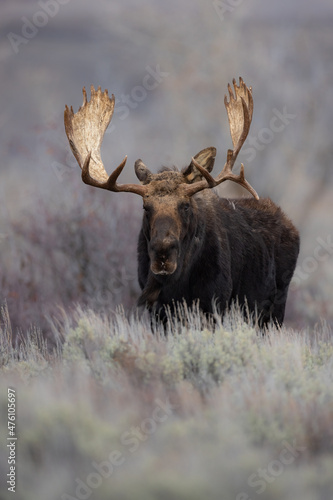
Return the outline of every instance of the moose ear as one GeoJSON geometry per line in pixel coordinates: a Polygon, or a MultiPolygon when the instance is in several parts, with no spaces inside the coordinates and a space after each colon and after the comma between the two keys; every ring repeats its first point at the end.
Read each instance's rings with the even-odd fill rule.
{"type": "MultiPolygon", "coordinates": [[[[194,156],[194,159],[204,168],[209,172],[213,170],[216,154],[216,148],[212,147],[209,147],[202,150],[194,156]]],[[[186,178],[189,183],[197,182],[203,178],[202,175],[195,166],[191,162],[189,166],[183,171],[183,174],[186,178]]]]}
{"type": "Polygon", "coordinates": [[[135,172],[138,179],[140,180],[141,184],[149,184],[151,180],[152,174],[150,171],[142,161],[141,159],[137,159],[135,163],[135,172]]]}

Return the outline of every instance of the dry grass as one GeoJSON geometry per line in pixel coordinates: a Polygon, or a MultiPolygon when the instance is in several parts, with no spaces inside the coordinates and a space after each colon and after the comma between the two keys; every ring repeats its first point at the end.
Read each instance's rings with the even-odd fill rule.
{"type": "MultiPolygon", "coordinates": [[[[8,321],[3,321],[1,353],[1,434],[6,435],[7,384],[16,387],[18,403],[19,484],[16,499],[39,499],[98,498],[147,499],[192,498],[258,499],[263,488],[267,499],[313,500],[333,497],[332,469],[333,371],[332,332],[324,325],[316,331],[271,330],[263,338],[234,311],[223,323],[216,322],[214,329],[201,329],[199,313],[184,311],[183,321],[172,326],[176,333],[166,336],[157,326],[152,334],[149,318],[127,317],[121,310],[111,316],[101,315],[78,308],[71,316],[65,313],[51,327],[65,342],[51,354],[36,331],[17,351],[11,348],[8,321]]],[[[2,471],[6,471],[6,449],[2,448],[0,462],[2,471]]]]}

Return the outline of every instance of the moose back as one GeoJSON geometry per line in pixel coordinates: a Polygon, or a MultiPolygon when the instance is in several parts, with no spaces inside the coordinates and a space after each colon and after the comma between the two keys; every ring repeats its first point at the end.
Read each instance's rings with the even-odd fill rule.
{"type": "Polygon", "coordinates": [[[213,146],[202,150],[192,158],[189,166],[181,171],[164,168],[157,174],[153,174],[140,159],[135,162],[135,172],[141,184],[118,184],[117,180],[126,163],[127,156],[110,176],[106,173],[100,154],[100,149],[104,134],[113,114],[115,102],[114,95],[110,99],[107,91],[91,89],[91,100],[87,101],[86,92],[83,88],[84,101],[77,113],[65,106],[65,129],[72,151],[82,170],[82,179],[86,184],[116,192],[130,192],[140,195],[143,200],[144,215],[138,243],[138,271],[139,283],[142,290],[138,303],[158,312],[161,318],[165,317],[166,307],[174,308],[176,303],[185,300],[190,307],[197,300],[203,313],[211,313],[216,303],[222,314],[235,300],[257,316],[260,327],[272,320],[279,324],[283,322],[288,289],[296,264],[299,248],[299,236],[296,229],[280,208],[267,198],[261,199],[245,178],[243,164],[238,176],[232,170],[240,150],[248,134],[252,118],[253,108],[252,92],[240,77],[238,86],[233,80],[234,90],[228,84],[229,102],[226,96],[224,101],[228,116],[233,148],[228,150],[225,165],[215,179],[211,174],[217,151],[213,146]],[[251,194],[253,198],[222,199],[211,189],[228,179],[239,184],[251,194]]]}

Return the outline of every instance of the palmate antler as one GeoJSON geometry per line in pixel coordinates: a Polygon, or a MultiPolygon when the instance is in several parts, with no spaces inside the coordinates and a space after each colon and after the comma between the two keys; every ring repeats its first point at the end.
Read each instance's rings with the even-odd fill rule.
{"type": "MultiPolygon", "coordinates": [[[[252,186],[245,180],[244,167],[241,163],[241,170],[239,175],[232,173],[232,169],[242,146],[245,141],[249,131],[253,112],[253,107],[252,88],[246,86],[242,78],[240,77],[238,87],[234,78],[233,81],[235,96],[229,83],[228,86],[230,100],[229,103],[226,94],[224,100],[228,116],[231,136],[234,148],[227,151],[227,160],[221,173],[214,179],[206,169],[205,169],[192,158],[193,165],[202,173],[210,188],[215,187],[227,180],[233,181],[239,184],[249,191],[256,199],[260,198],[252,186]]],[[[201,190],[199,185],[194,184],[192,187],[195,193],[201,190]]],[[[198,184],[205,181],[201,181],[196,184],[198,184]]]]}
{"type": "Polygon", "coordinates": [[[100,86],[97,91],[91,85],[91,100],[87,102],[87,96],[85,88],[83,88],[83,104],[75,115],[72,108],[65,107],[64,117],[65,129],[72,151],[82,170],[82,179],[86,184],[117,192],[132,192],[142,196],[146,193],[144,186],[133,184],[117,184],[116,181],[127,161],[127,156],[109,177],[106,172],[101,157],[100,149],[105,132],[111,120],[113,114],[115,102],[114,95],[110,98],[106,89],[103,93],[100,86]]]}
{"type": "MultiPolygon", "coordinates": [[[[110,98],[106,89],[103,93],[100,87],[96,90],[91,85],[91,100],[87,102],[87,96],[85,88],[83,88],[84,103],[74,115],[73,109],[66,106],[64,116],[65,128],[71,149],[82,170],[82,180],[87,184],[116,192],[131,192],[144,197],[148,191],[148,185],[153,176],[139,159],[135,164],[135,171],[138,178],[142,181],[144,185],[132,184],[117,184],[117,180],[126,163],[127,156],[109,177],[106,172],[101,157],[100,149],[105,132],[111,120],[114,111],[115,101],[114,95],[110,98]]],[[[191,184],[184,183],[183,188],[184,193],[189,197],[202,190],[217,186],[226,180],[231,180],[241,185],[246,189],[258,200],[259,196],[245,178],[243,163],[239,175],[233,174],[232,169],[241,148],[248,134],[252,118],[253,104],[251,89],[246,86],[244,82],[240,77],[238,87],[234,78],[233,82],[235,95],[230,85],[228,85],[230,100],[228,100],[226,95],[224,100],[228,116],[232,140],[234,149],[227,152],[227,160],[221,173],[214,179],[207,170],[203,167],[192,157],[192,163],[200,172],[204,178],[191,184]]],[[[215,148],[206,148],[210,150],[215,148]]]]}

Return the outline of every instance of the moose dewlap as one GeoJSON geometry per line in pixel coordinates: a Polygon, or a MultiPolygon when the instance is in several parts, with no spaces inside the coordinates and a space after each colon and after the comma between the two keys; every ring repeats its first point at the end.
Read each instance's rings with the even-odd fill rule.
{"type": "Polygon", "coordinates": [[[72,151],[82,170],[82,179],[86,184],[116,192],[132,192],[143,197],[144,216],[138,242],[138,277],[142,292],[137,305],[144,305],[164,317],[166,305],[172,308],[179,301],[185,301],[190,306],[197,300],[204,313],[213,313],[213,303],[217,304],[222,313],[236,300],[258,316],[261,327],[274,319],[279,325],[283,321],[288,288],[294,271],[299,250],[299,233],[280,208],[269,199],[260,199],[256,192],[246,180],[243,165],[238,176],[232,170],[240,150],[248,134],[252,118],[253,108],[252,92],[240,77],[238,86],[233,79],[234,91],[228,84],[229,102],[226,95],[224,101],[228,116],[233,148],[228,150],[226,162],[220,174],[215,178],[211,176],[217,150],[213,147],[205,148],[193,157],[188,167],[180,171],[165,169],[153,175],[140,159],[135,162],[135,172],[141,184],[118,184],[117,180],[126,163],[127,156],[110,176],[106,173],[101,157],[100,150],[104,134],[112,118],[115,102],[114,96],[91,87],[91,98],[88,103],[85,89],[83,89],[84,101],[77,113],[65,106],[65,129],[72,151]],[[229,179],[244,187],[253,197],[230,200],[221,198],[210,189],[229,179]]]}

